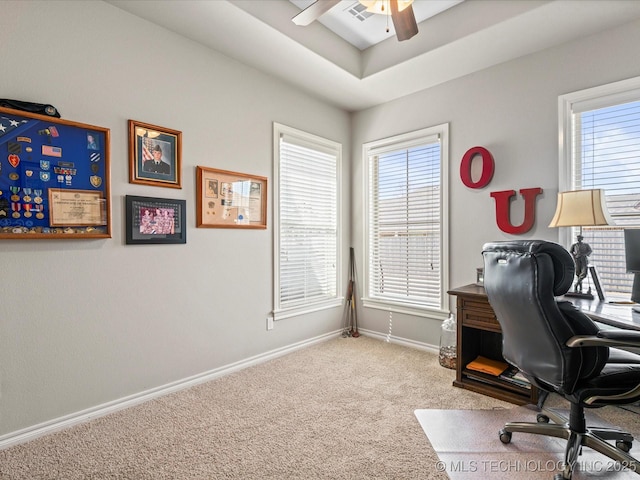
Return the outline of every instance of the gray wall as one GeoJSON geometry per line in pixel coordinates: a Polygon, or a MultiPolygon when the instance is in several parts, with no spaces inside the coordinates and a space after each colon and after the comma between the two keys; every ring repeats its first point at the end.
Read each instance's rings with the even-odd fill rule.
{"type": "MultiPolygon", "coordinates": [[[[0,295],[0,441],[3,435],[179,380],[338,330],[342,321],[340,308],[276,322],[274,330],[266,331],[266,318],[272,307],[272,187],[270,183],[268,230],[195,229],[195,166],[199,165],[272,177],[272,122],[276,121],[344,144],[344,198],[349,198],[350,117],[347,113],[319,102],[274,79],[102,2],[89,1],[21,2],[2,2],[0,9],[0,97],[55,104],[64,119],[111,128],[112,240],[1,240],[0,256],[3,284],[0,295]],[[129,184],[127,120],[131,119],[179,130],[183,132],[183,186],[181,190],[129,184]],[[187,245],[125,246],[124,241],[124,198],[125,194],[187,199],[187,245]]],[[[347,230],[343,246],[348,253],[349,201],[344,204],[343,220],[347,230]]]]}
{"type": "MultiPolygon", "coordinates": [[[[251,358],[335,331],[341,324],[341,308],[277,322],[273,331],[266,331],[265,318],[272,308],[272,204],[269,198],[269,228],[265,231],[195,229],[195,165],[201,165],[272,177],[272,121],[280,122],[344,144],[344,191],[345,261],[351,244],[362,254],[362,143],[450,121],[451,287],[475,281],[475,268],[481,265],[480,248],[485,241],[512,238],[497,230],[491,191],[542,186],[544,193],[537,203],[537,224],[526,236],[557,239],[557,232],[546,227],[554,209],[557,186],[557,98],[560,94],[639,75],[640,22],[487,70],[351,116],[302,94],[289,86],[99,1],[3,2],[0,10],[0,96],[56,104],[65,119],[111,128],[112,220],[112,240],[2,240],[0,252],[4,286],[0,295],[0,441],[15,432],[251,358]],[[183,190],[177,190],[128,184],[127,123],[128,118],[183,131],[183,190]],[[188,244],[162,246],[124,246],[123,201],[126,194],[187,199],[188,244]],[[467,149],[477,145],[485,146],[495,155],[496,171],[492,184],[481,190],[469,190],[458,179],[459,160],[467,149]]],[[[423,344],[438,344],[440,322],[394,313],[393,335],[423,344]]],[[[366,309],[358,317],[361,327],[384,334],[388,329],[388,313],[366,309]]],[[[512,213],[514,224],[519,221],[517,201],[512,213]]]]}
{"type": "MultiPolygon", "coordinates": [[[[622,27],[502,64],[354,115],[352,143],[353,211],[358,212],[363,209],[362,190],[365,169],[362,158],[362,143],[446,122],[450,122],[450,199],[450,223],[449,242],[451,262],[449,275],[451,288],[475,282],[476,268],[482,266],[481,248],[484,242],[519,238],[502,232],[496,225],[494,200],[489,192],[537,187],[543,188],[543,194],[536,199],[536,225],[522,238],[539,238],[558,241],[558,231],[547,227],[554,213],[558,188],[558,96],[567,93],[640,75],[640,22],[635,22],[622,27]],[[480,190],[467,188],[460,180],[460,160],[468,149],[480,145],[492,152],[495,163],[495,173],[490,185],[480,190]]],[[[393,335],[414,341],[437,345],[439,341],[440,321],[393,313],[393,335]]],[[[365,308],[360,316],[362,328],[384,333],[389,329],[389,312],[365,308]]],[[[363,223],[354,215],[353,244],[357,251],[359,275],[362,279],[363,223]]],[[[522,196],[512,203],[511,221],[519,226],[523,219],[522,196]]],[[[451,297],[451,310],[455,309],[455,299],[451,297]]]]}

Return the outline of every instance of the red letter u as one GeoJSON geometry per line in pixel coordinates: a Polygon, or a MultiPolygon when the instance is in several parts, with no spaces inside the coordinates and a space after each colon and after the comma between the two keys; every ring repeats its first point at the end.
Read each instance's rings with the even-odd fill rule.
{"type": "Polygon", "coordinates": [[[519,226],[513,226],[510,220],[510,199],[517,193],[513,190],[502,191],[489,193],[494,198],[496,203],[496,221],[499,228],[504,232],[512,234],[521,234],[530,230],[534,224],[535,218],[535,202],[537,195],[542,194],[542,188],[538,187],[536,188],[522,189],[518,192],[523,196],[525,203],[525,213],[523,223],[519,226]]]}

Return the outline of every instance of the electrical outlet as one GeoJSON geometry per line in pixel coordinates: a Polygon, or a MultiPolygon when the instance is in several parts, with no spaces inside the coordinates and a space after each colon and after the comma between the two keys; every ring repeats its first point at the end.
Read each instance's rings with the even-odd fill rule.
{"type": "Polygon", "coordinates": [[[274,327],[274,321],[272,316],[268,316],[270,317],[267,317],[267,330],[272,330],[274,327]]]}

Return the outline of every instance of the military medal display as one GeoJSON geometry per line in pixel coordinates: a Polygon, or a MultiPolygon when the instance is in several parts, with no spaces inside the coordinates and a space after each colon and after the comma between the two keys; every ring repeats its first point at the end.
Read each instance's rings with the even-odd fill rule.
{"type": "Polygon", "coordinates": [[[109,147],[110,129],[0,107],[0,238],[110,238],[109,147]]]}
{"type": "Polygon", "coordinates": [[[196,227],[201,228],[230,228],[267,229],[267,177],[197,166],[196,171],[196,227]]]}

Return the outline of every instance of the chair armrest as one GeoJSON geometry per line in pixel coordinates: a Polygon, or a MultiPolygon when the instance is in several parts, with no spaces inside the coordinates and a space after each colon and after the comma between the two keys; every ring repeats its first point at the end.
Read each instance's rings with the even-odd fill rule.
{"type": "Polygon", "coordinates": [[[640,348],[640,331],[622,330],[603,330],[594,335],[580,335],[572,337],[567,341],[566,345],[571,348],[593,346],[609,346],[607,347],[617,346],[636,347],[640,348]]]}

